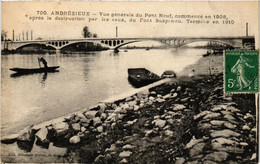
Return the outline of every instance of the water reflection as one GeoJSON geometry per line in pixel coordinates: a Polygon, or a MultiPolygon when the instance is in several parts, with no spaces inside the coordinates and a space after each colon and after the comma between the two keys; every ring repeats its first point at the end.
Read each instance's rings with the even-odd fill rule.
{"type": "MultiPolygon", "coordinates": [[[[14,73],[9,75],[11,76],[9,77],[16,78],[23,76],[31,76],[36,74],[40,74],[38,73],[26,73],[28,74],[22,73],[14,73]]],[[[52,73],[59,72],[59,70],[55,70],[51,72],[45,72],[43,73],[44,75],[48,73],[52,73]]]]}
{"type": "MultiPolygon", "coordinates": [[[[60,71],[58,70],[53,71],[55,72],[50,72],[46,73],[48,72],[40,73],[40,77],[39,81],[42,85],[43,86],[47,85],[46,84],[46,80],[47,80],[48,73],[55,73],[60,71]]],[[[36,76],[36,73],[30,74],[15,73],[14,73],[9,76],[12,78],[17,78],[27,76],[36,76]]]]}
{"type": "Polygon", "coordinates": [[[120,52],[118,51],[112,51],[108,54],[111,56],[118,56],[120,52]]]}
{"type": "MultiPolygon", "coordinates": [[[[83,67],[83,76],[86,82],[87,81],[89,80],[89,76],[88,75],[91,68],[90,67],[88,64],[84,64],[83,67]]],[[[93,59],[91,58],[84,58],[83,61],[84,63],[88,63],[93,62],[93,59]]]]}
{"type": "Polygon", "coordinates": [[[195,62],[204,54],[204,50],[192,49],[179,49],[178,51],[151,49],[149,51],[143,50],[128,50],[128,52],[121,51],[117,53],[110,51],[93,52],[83,53],[73,53],[50,55],[43,55],[49,65],[60,66],[60,72],[55,74],[51,73],[23,74],[12,74],[10,78],[10,68],[35,68],[38,64],[37,58],[43,56],[35,54],[22,55],[16,54],[1,56],[2,61],[1,66],[1,82],[2,92],[1,109],[2,114],[1,121],[3,135],[10,133],[32,124],[36,124],[40,122],[54,118],[94,105],[100,101],[134,89],[128,82],[128,68],[146,68],[160,76],[166,70],[174,70],[177,74],[186,66],[195,62]]]}
{"type": "Polygon", "coordinates": [[[44,87],[45,86],[45,82],[47,78],[48,73],[46,72],[44,73],[43,74],[43,75],[41,79],[42,86],[44,87]]]}

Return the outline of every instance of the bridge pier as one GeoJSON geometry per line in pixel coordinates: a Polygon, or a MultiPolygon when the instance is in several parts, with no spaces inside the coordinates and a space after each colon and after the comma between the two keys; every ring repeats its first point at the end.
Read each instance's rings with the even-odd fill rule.
{"type": "Polygon", "coordinates": [[[111,48],[108,50],[115,52],[115,53],[119,52],[119,48],[111,48]]]}
{"type": "Polygon", "coordinates": [[[118,53],[120,51],[118,49],[114,49],[114,52],[118,53]]]}
{"type": "Polygon", "coordinates": [[[60,54],[61,52],[61,50],[60,49],[56,49],[56,54],[60,54]]]}

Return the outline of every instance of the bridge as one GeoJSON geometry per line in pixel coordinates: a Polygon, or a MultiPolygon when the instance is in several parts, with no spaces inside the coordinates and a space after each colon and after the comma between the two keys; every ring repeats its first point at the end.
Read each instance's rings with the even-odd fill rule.
{"type": "Polygon", "coordinates": [[[191,43],[196,42],[207,41],[216,42],[227,46],[236,49],[254,49],[255,47],[255,37],[253,36],[241,36],[239,37],[171,37],[149,38],[92,38],[70,39],[65,39],[41,40],[37,40],[15,41],[3,41],[2,45],[2,49],[11,50],[9,51],[14,51],[20,48],[32,45],[44,45],[47,47],[51,47],[58,51],[63,49],[63,48],[73,44],[82,43],[90,43],[88,42],[99,44],[104,47],[106,47],[113,50],[116,50],[125,45],[130,44],[135,42],[150,41],[157,41],[166,45],[173,48],[177,48],[185,45],[191,43]]]}

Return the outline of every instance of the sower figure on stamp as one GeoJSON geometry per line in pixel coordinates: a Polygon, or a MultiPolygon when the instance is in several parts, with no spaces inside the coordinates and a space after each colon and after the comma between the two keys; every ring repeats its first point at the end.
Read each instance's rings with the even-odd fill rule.
{"type": "Polygon", "coordinates": [[[42,62],[44,66],[44,68],[48,68],[47,63],[47,61],[42,57],[37,59],[39,60],[39,65],[41,61],[42,62]]]}
{"type": "Polygon", "coordinates": [[[251,66],[251,65],[247,63],[247,61],[243,56],[243,54],[241,54],[240,57],[236,63],[232,68],[231,70],[233,73],[237,73],[237,79],[239,87],[239,90],[243,90],[241,89],[249,87],[249,89],[252,87],[248,86],[251,84],[251,81],[246,78],[245,74],[245,70],[247,67],[252,68],[254,68],[254,66],[251,66]]]}

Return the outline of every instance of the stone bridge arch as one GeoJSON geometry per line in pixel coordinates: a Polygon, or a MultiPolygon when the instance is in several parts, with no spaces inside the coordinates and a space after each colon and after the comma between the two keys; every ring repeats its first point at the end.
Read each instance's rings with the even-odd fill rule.
{"type": "Polygon", "coordinates": [[[141,42],[138,40],[132,40],[134,41],[129,41],[121,44],[115,47],[114,48],[114,49],[118,49],[123,46],[129,44],[137,42],[141,42]]]}
{"type": "Polygon", "coordinates": [[[16,46],[14,46],[13,45],[12,50],[18,50],[18,49],[26,47],[32,45],[43,45],[47,47],[52,47],[55,51],[56,47],[55,46],[44,44],[46,43],[38,42],[30,42],[26,43],[16,44],[16,46]]]}
{"type": "Polygon", "coordinates": [[[194,40],[189,40],[185,41],[182,45],[179,46],[183,46],[191,43],[200,42],[213,42],[220,43],[224,45],[226,45],[230,47],[234,48],[234,44],[232,42],[223,40],[213,39],[198,39],[194,40]]]}
{"type": "Polygon", "coordinates": [[[171,38],[167,39],[159,39],[158,41],[166,45],[170,46],[174,48],[177,48],[191,43],[200,42],[211,42],[209,41],[213,42],[220,43],[227,46],[235,48],[234,47],[238,46],[236,45],[241,45],[241,43],[239,42],[237,42],[233,40],[218,39],[206,38],[201,38],[203,39],[197,38],[171,38]]]}
{"type": "MultiPolygon", "coordinates": [[[[88,40],[84,41],[80,40],[82,41],[69,41],[65,42],[65,44],[61,44],[61,46],[58,42],[58,46],[55,48],[58,50],[62,50],[64,48],[74,44],[83,43],[93,43],[100,44],[102,46],[110,48],[106,45],[104,44],[103,44],[100,42],[92,40],[88,40]]],[[[63,43],[63,41],[61,42],[63,43]]],[[[55,44],[56,46],[56,43],[55,44]]]]}

